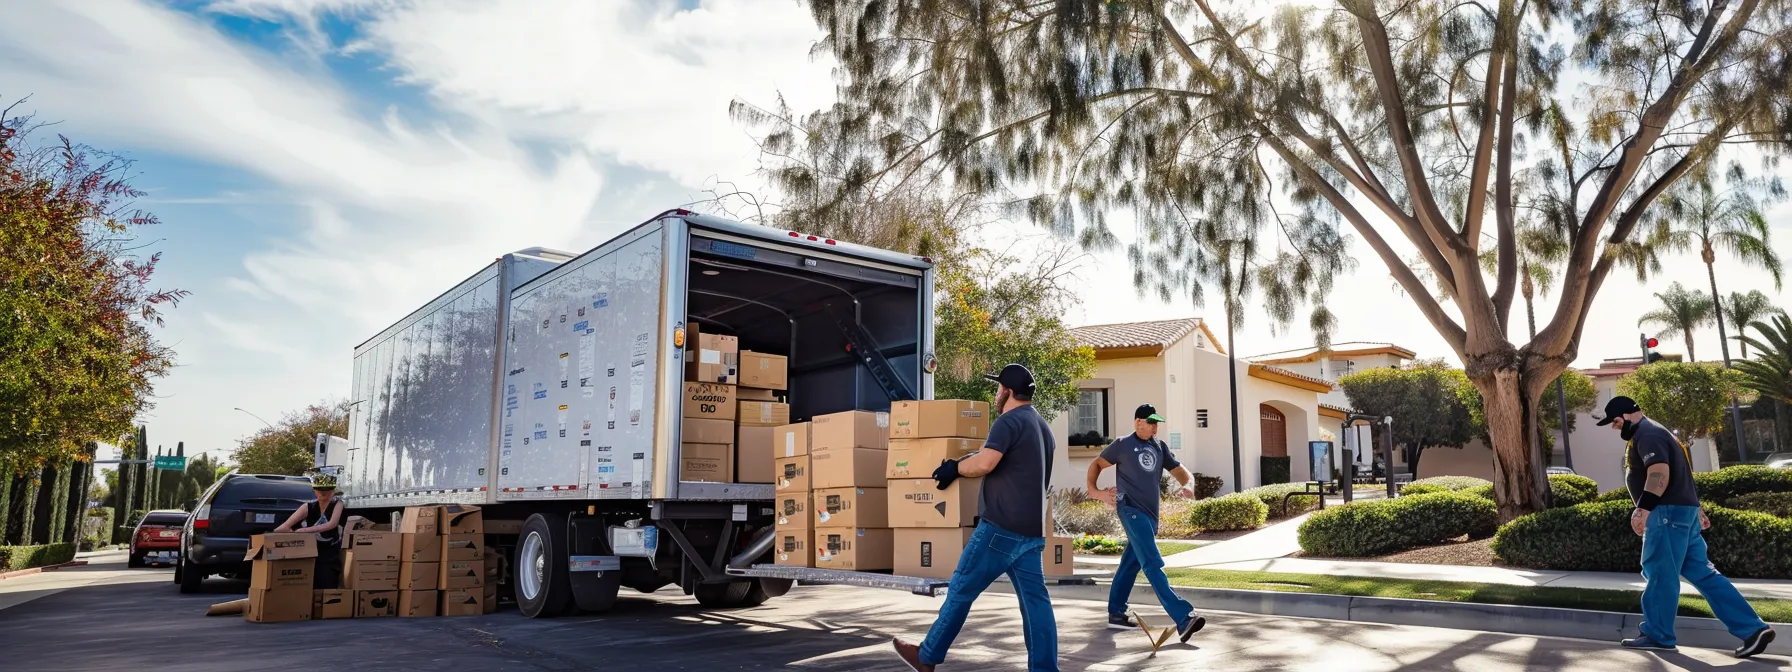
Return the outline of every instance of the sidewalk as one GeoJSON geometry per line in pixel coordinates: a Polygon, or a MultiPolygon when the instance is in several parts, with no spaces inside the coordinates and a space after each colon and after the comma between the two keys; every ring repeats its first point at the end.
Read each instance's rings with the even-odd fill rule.
{"type": "Polygon", "coordinates": [[[170,582],[170,572],[127,568],[125,550],[78,554],[78,559],[88,560],[88,565],[17,577],[0,581],[0,611],[67,590],[102,583],[170,582]]]}

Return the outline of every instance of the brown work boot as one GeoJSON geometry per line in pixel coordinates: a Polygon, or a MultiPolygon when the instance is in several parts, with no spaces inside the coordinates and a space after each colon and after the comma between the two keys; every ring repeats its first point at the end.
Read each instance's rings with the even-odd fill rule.
{"type": "Polygon", "coordinates": [[[906,641],[900,638],[893,638],[892,642],[896,653],[914,672],[934,672],[935,665],[919,662],[919,648],[917,644],[906,641]]]}

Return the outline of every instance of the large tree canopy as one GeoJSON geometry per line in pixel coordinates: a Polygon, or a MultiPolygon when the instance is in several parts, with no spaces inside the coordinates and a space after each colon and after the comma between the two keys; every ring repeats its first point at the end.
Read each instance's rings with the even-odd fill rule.
{"type": "Polygon", "coordinates": [[[1731,148],[1747,143],[1777,155],[1792,137],[1787,0],[1663,4],[1626,0],[1571,2],[1515,0],[1347,0],[1320,8],[1211,0],[886,0],[878,2],[810,0],[827,51],[840,61],[839,133],[871,138],[881,150],[880,164],[854,174],[860,185],[943,171],[957,187],[1004,199],[1050,230],[1100,246],[1117,243],[1107,218],[1117,210],[1135,212],[1140,232],[1131,252],[1139,288],[1200,299],[1205,284],[1224,290],[1229,308],[1255,286],[1270,317],[1284,324],[1305,304],[1322,346],[1333,321],[1322,299],[1347,258],[1345,227],[1384,263],[1419,311],[1453,349],[1486,402],[1495,450],[1496,495],[1504,518],[1540,509],[1548,499],[1535,428],[1538,394],[1575,358],[1586,314],[1605,277],[1637,251],[1631,244],[1649,206],[1683,178],[1707,176],[1731,148]],[[1522,348],[1510,321],[1519,275],[1517,223],[1522,210],[1562,233],[1569,245],[1548,319],[1522,348]],[[1407,250],[1436,278],[1437,292],[1404,260],[1407,250]],[[1484,245],[1498,256],[1491,274],[1478,265],[1484,245]]]}
{"type": "Polygon", "coordinates": [[[259,431],[243,441],[231,456],[241,473],[300,475],[314,466],[315,436],[321,432],[342,438],[348,434],[348,402],[324,402],[313,404],[303,409],[285,413],[277,425],[259,431]]]}

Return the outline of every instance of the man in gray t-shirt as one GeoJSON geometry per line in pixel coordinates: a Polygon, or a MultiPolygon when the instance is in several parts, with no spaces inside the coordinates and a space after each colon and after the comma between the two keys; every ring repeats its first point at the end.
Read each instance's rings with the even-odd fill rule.
{"type": "Polygon", "coordinates": [[[1087,475],[1086,488],[1091,497],[1114,506],[1128,538],[1126,548],[1112,583],[1109,605],[1109,626],[1118,630],[1138,627],[1127,611],[1127,601],[1139,572],[1143,571],[1163,606],[1176,625],[1181,641],[1185,642],[1205,625],[1205,618],[1195,614],[1191,605],[1172,590],[1163,571],[1164,562],[1157,548],[1155,536],[1158,528],[1160,485],[1163,473],[1168,470],[1181,485],[1180,495],[1189,497],[1192,477],[1161,440],[1155,438],[1158,426],[1164,420],[1149,403],[1136,408],[1134,433],[1115,441],[1092,461],[1087,475]],[[1116,469],[1116,489],[1097,488],[1099,475],[1110,466],[1116,469]]]}

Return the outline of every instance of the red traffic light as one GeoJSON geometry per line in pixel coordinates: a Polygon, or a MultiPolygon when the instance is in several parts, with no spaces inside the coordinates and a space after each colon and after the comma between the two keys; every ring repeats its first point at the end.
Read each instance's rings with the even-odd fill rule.
{"type": "Polygon", "coordinates": [[[1659,343],[1658,339],[1654,338],[1648,338],[1646,342],[1646,347],[1653,348],[1658,347],[1659,343]]]}

